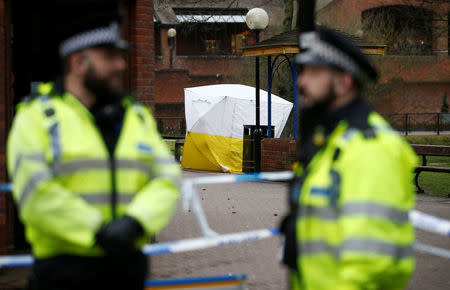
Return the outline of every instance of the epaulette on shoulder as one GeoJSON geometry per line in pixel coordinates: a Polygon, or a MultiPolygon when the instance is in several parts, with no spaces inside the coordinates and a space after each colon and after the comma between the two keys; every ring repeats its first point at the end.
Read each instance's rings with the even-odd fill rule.
{"type": "Polygon", "coordinates": [[[42,100],[42,101],[50,99],[56,96],[51,95],[33,94],[29,94],[29,95],[24,97],[21,101],[23,103],[30,103],[36,100],[42,100]]]}
{"type": "Polygon", "coordinates": [[[152,108],[136,98],[137,97],[129,97],[130,103],[130,105],[134,106],[140,110],[143,110],[149,112],[151,115],[152,113],[152,108]]]}
{"type": "Polygon", "coordinates": [[[141,121],[142,123],[146,123],[144,115],[146,114],[146,109],[145,105],[141,102],[135,97],[131,96],[126,96],[123,102],[123,106],[124,105],[130,109],[134,110],[141,121]]]}

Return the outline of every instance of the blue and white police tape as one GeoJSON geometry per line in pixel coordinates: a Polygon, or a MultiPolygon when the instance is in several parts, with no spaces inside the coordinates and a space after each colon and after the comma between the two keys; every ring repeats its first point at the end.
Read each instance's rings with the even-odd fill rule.
{"type": "MultiPolygon", "coordinates": [[[[294,177],[292,171],[284,171],[282,172],[267,172],[238,175],[229,175],[213,176],[193,178],[185,180],[186,184],[192,185],[197,184],[206,184],[229,183],[256,181],[278,181],[289,180],[294,177]]],[[[450,236],[450,221],[426,214],[416,210],[412,210],[409,214],[409,217],[414,227],[423,230],[446,236],[450,236]]]]}
{"type": "MultiPolygon", "coordinates": [[[[242,232],[220,235],[212,237],[207,237],[187,239],[169,242],[165,242],[145,245],[142,249],[144,254],[149,256],[162,254],[175,253],[198,250],[244,242],[260,240],[280,234],[278,229],[264,229],[252,231],[242,232]]],[[[0,256],[0,267],[12,267],[29,266],[33,264],[34,260],[31,255],[14,255],[10,256],[0,256]]]]}
{"type": "Polygon", "coordinates": [[[271,237],[279,234],[279,229],[263,229],[254,231],[242,232],[228,234],[211,237],[207,237],[188,239],[164,243],[147,245],[143,247],[143,252],[147,255],[153,255],[169,253],[177,253],[196,250],[205,249],[213,247],[222,246],[237,243],[255,241],[271,237]]]}
{"type": "Polygon", "coordinates": [[[12,191],[12,187],[11,184],[5,183],[0,183],[0,192],[10,192],[12,191]]]}
{"type": "Polygon", "coordinates": [[[432,232],[438,234],[450,237],[450,221],[433,216],[416,210],[412,210],[409,214],[409,218],[414,227],[428,232],[432,232]]]}
{"type": "MultiPolygon", "coordinates": [[[[142,249],[144,254],[149,256],[162,254],[175,253],[198,250],[244,242],[260,240],[280,234],[278,229],[264,229],[254,231],[242,232],[222,235],[211,237],[196,238],[146,245],[142,249]]],[[[31,255],[15,255],[0,257],[0,268],[5,267],[12,267],[29,266],[33,264],[34,260],[31,255]]],[[[422,244],[420,243],[416,243],[413,249],[449,259],[450,259],[450,250],[440,248],[422,244]]]]}
{"type": "Polygon", "coordinates": [[[437,247],[424,244],[417,242],[414,244],[414,248],[415,250],[430,254],[436,256],[442,257],[448,259],[450,259],[450,251],[446,249],[444,249],[437,247]]]}
{"type": "Polygon", "coordinates": [[[280,172],[263,172],[259,173],[239,174],[233,174],[213,176],[209,176],[186,179],[193,184],[206,184],[229,183],[245,182],[258,181],[283,181],[292,179],[294,176],[292,171],[284,171],[280,172]]]}

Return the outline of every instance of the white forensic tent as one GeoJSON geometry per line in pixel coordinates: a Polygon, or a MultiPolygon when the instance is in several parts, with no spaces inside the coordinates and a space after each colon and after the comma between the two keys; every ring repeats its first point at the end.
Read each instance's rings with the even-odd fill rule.
{"type": "MultiPolygon", "coordinates": [[[[255,125],[255,88],[238,84],[221,84],[196,87],[184,89],[185,93],[186,136],[181,164],[183,168],[228,172],[242,172],[243,145],[244,125],[255,125]]],[[[293,106],[292,103],[272,94],[272,124],[275,128],[275,137],[279,139],[293,106]]],[[[260,89],[260,125],[267,126],[267,92],[260,89]]]]}

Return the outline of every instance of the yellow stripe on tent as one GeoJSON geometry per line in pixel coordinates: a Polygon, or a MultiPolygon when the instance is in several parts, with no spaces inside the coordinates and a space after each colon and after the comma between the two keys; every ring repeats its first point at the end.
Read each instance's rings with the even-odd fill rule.
{"type": "Polygon", "coordinates": [[[243,139],[239,138],[226,137],[201,133],[187,132],[183,152],[183,156],[181,166],[185,168],[213,171],[237,173],[242,172],[243,146],[243,139]]]}

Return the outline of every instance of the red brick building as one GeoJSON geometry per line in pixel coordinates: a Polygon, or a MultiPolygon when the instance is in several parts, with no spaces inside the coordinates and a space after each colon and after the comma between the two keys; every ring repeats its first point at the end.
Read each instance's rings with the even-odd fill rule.
{"type": "Polygon", "coordinates": [[[318,0],[316,18],[318,22],[352,34],[387,44],[386,55],[373,58],[381,72],[381,84],[388,85],[386,90],[379,92],[373,99],[376,109],[384,114],[401,113],[439,113],[443,102],[444,94],[450,95],[450,74],[448,21],[450,8],[450,1],[446,0],[423,1],[417,0],[318,0]],[[375,24],[387,26],[392,23],[392,36],[389,30],[379,30],[385,35],[373,35],[370,26],[375,24]]]}
{"type": "MultiPolygon", "coordinates": [[[[144,103],[150,105],[154,105],[154,37],[153,20],[154,8],[152,0],[76,0],[60,1],[54,0],[26,2],[28,7],[21,6],[21,1],[0,0],[0,182],[7,182],[5,152],[7,133],[13,119],[14,111],[14,105],[19,102],[21,98],[29,93],[32,82],[49,81],[61,74],[60,64],[57,52],[57,35],[60,31],[59,24],[72,15],[82,15],[86,11],[95,9],[119,11],[123,19],[122,27],[124,36],[130,43],[131,48],[127,55],[129,66],[123,77],[124,87],[131,92],[135,92],[144,103]]],[[[14,207],[9,193],[0,192],[0,255],[14,250],[15,228],[15,222],[13,217],[14,207]]]]}

